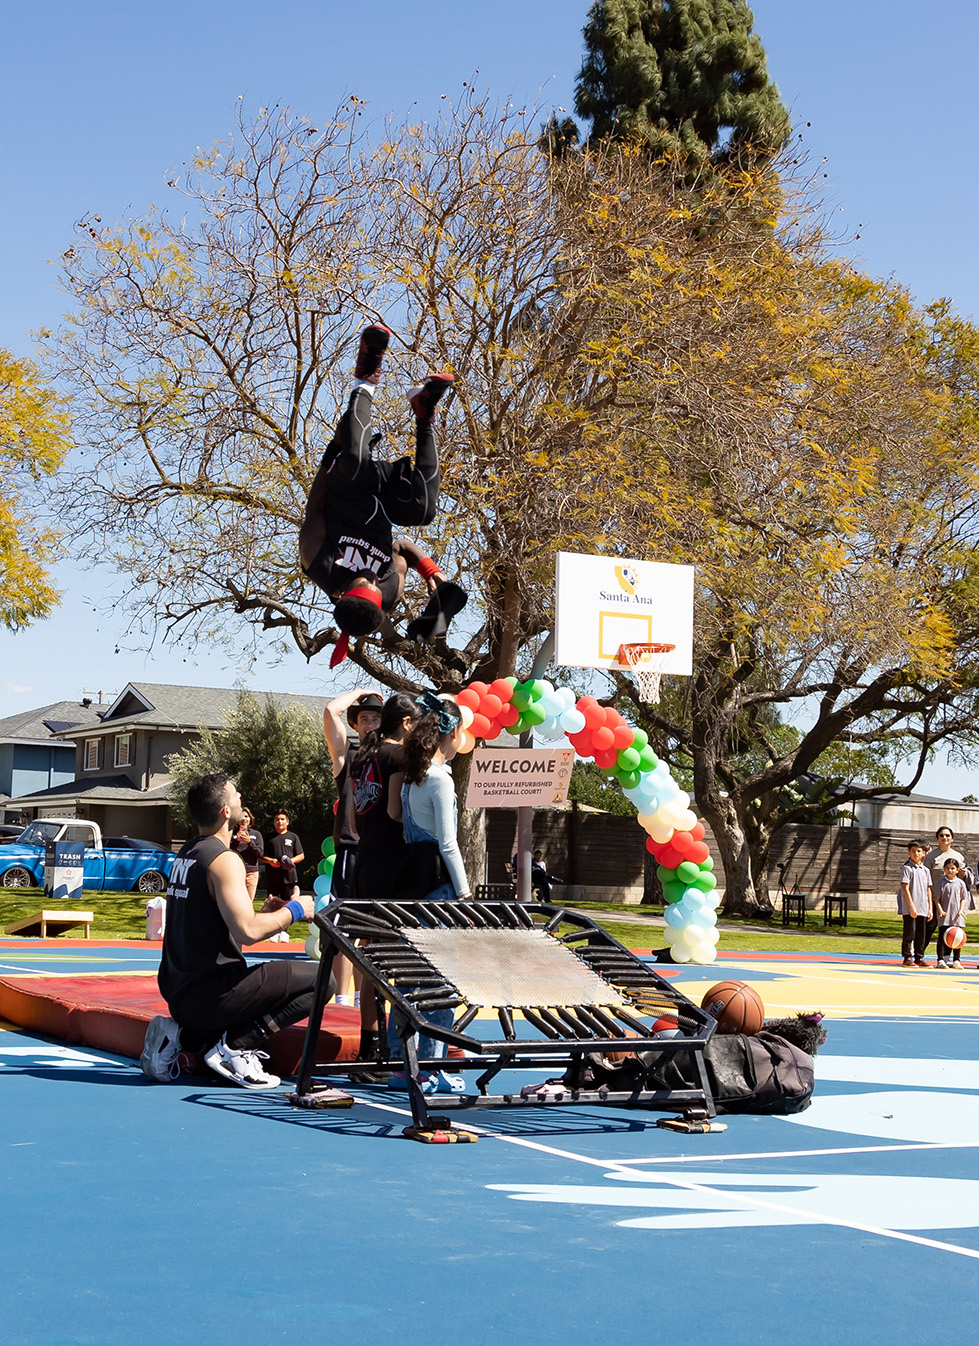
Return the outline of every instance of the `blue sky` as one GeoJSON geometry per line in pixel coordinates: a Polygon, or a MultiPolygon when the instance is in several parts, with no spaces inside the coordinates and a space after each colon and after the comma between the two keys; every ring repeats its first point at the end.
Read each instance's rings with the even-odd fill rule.
{"type": "MultiPolygon", "coordinates": [[[[91,210],[108,222],[166,200],[165,178],[195,149],[225,135],[239,94],[250,108],[279,102],[317,118],[350,91],[369,101],[371,117],[415,108],[424,118],[473,79],[499,100],[571,108],[587,3],[570,0],[496,0],[493,5],[375,0],[367,7],[301,0],[279,10],[250,0],[178,0],[154,6],[124,0],[50,1],[34,6],[9,2],[2,7],[6,58],[0,97],[5,134],[0,149],[6,208],[0,212],[0,344],[29,355],[33,328],[56,325],[64,307],[52,261],[71,241],[73,222],[91,210]]],[[[973,260],[978,188],[971,162],[979,8],[960,0],[756,0],[752,7],[771,71],[803,137],[809,163],[848,250],[872,274],[898,276],[920,301],[948,295],[965,315],[979,316],[979,282],[973,260]]],[[[0,633],[0,716],[91,690],[118,691],[128,680],[246,685],[307,692],[333,691],[323,659],[308,668],[299,656],[247,673],[214,651],[132,649],[121,618],[95,612],[118,580],[65,563],[57,573],[65,601],[55,617],[15,636],[0,633]]],[[[935,764],[920,788],[954,797],[976,788],[970,773],[935,764]]]]}

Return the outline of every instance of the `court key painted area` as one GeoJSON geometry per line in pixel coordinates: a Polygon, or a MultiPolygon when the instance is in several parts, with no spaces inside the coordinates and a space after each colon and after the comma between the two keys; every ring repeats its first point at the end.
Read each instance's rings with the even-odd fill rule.
{"type": "MultiPolygon", "coordinates": [[[[789,1343],[945,1341],[970,1332],[979,1281],[979,1068],[976,1049],[979,973],[909,973],[873,959],[726,957],[715,967],[675,970],[692,997],[722,975],[753,982],[772,1014],[821,1007],[830,1039],[817,1059],[817,1092],[810,1110],[791,1118],[729,1117],[725,1133],[687,1137],[655,1129],[655,1114],[584,1108],[463,1113],[483,1137],[477,1146],[419,1146],[400,1137],[409,1114],[402,1094],[377,1087],[356,1089],[358,1104],[347,1112],[310,1113],[290,1108],[279,1094],[250,1094],[203,1078],[151,1086],[131,1060],[59,1044],[8,1027],[0,1032],[0,1141],[3,1151],[4,1342],[14,1343],[270,1343],[355,1337],[410,1346],[457,1337],[474,1343],[559,1341],[789,1343]]],[[[153,971],[152,948],[39,948],[0,946],[0,973],[153,971]]]]}

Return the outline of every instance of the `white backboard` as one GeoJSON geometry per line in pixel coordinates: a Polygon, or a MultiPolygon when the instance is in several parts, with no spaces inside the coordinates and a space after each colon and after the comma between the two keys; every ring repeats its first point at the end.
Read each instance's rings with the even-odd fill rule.
{"type": "Polygon", "coordinates": [[[617,654],[621,644],[660,642],[674,644],[674,651],[659,656],[662,672],[690,676],[692,669],[694,567],[608,556],[560,552],[557,557],[555,617],[555,663],[571,667],[621,668],[617,654]]]}

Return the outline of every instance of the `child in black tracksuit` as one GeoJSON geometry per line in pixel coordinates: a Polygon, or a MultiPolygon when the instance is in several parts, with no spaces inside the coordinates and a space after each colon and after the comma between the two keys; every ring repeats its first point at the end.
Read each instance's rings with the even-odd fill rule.
{"type": "Polygon", "coordinates": [[[966,915],[973,901],[962,868],[955,859],[947,859],[943,866],[944,876],[939,885],[937,900],[940,920],[937,945],[937,966],[944,968],[953,966],[961,968],[960,948],[953,948],[946,942],[946,935],[953,928],[965,929],[966,915]]]}

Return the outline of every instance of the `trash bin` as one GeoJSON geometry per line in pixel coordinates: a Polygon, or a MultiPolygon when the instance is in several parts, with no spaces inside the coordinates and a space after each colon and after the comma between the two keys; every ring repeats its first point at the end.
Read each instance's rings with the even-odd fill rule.
{"type": "Polygon", "coordinates": [[[44,895],[53,900],[79,900],[82,896],[84,872],[84,847],[81,842],[48,841],[45,847],[44,882],[44,895]]]}

